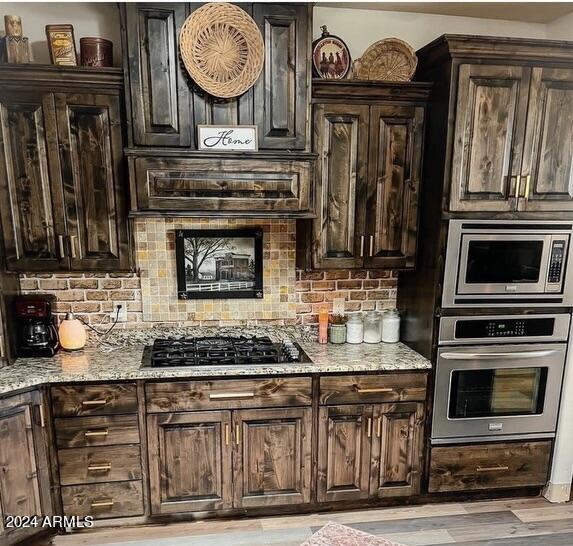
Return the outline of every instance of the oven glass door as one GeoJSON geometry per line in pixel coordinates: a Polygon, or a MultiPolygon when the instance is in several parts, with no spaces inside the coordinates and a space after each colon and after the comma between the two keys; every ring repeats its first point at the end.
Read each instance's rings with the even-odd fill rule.
{"type": "Polygon", "coordinates": [[[501,234],[462,234],[460,264],[458,272],[457,294],[482,294],[543,293],[545,289],[551,242],[551,235],[534,234],[499,233],[501,234]]]}
{"type": "Polygon", "coordinates": [[[566,343],[547,344],[517,345],[495,345],[463,347],[443,347],[439,349],[437,361],[432,432],[432,439],[475,437],[524,434],[553,433],[555,429],[562,377],[564,368],[566,343]]]}

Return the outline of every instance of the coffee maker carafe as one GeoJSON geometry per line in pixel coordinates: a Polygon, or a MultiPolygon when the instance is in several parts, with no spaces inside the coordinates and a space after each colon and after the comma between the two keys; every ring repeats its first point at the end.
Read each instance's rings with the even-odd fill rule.
{"type": "Polygon", "coordinates": [[[16,319],[17,347],[17,356],[22,357],[39,357],[52,356],[56,353],[58,346],[58,337],[51,309],[54,297],[50,295],[40,295],[34,296],[29,295],[16,297],[14,302],[16,319]]]}

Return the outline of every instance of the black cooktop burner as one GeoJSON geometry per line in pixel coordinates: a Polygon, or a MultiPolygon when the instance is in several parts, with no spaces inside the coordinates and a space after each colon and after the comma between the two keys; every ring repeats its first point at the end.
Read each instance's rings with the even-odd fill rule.
{"type": "Polygon", "coordinates": [[[299,345],[290,341],[274,342],[269,337],[205,337],[189,338],[178,338],[156,339],[151,347],[146,348],[143,361],[143,367],[211,366],[216,365],[262,364],[272,364],[294,362],[310,362],[309,358],[299,345]]]}

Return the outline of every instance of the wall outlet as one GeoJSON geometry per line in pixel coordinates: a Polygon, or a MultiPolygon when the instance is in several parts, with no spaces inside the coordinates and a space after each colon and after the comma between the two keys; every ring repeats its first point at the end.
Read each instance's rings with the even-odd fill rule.
{"type": "Polygon", "coordinates": [[[127,322],[127,308],[126,304],[122,302],[117,302],[119,303],[115,303],[115,305],[114,309],[110,314],[110,319],[112,323],[116,320],[116,314],[117,316],[117,321],[120,322],[127,322]],[[119,313],[117,313],[117,307],[118,305],[122,305],[119,311],[119,313]]]}
{"type": "Polygon", "coordinates": [[[345,302],[344,298],[334,298],[333,301],[333,314],[336,315],[344,315],[345,311],[345,302]]]}

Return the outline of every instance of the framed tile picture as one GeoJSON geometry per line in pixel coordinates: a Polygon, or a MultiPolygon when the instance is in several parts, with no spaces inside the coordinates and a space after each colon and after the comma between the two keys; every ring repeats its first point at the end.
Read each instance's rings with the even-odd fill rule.
{"type": "Polygon", "coordinates": [[[263,233],[261,229],[224,229],[222,230],[176,230],[176,246],[177,289],[179,299],[210,299],[263,298],[263,233]]]}

